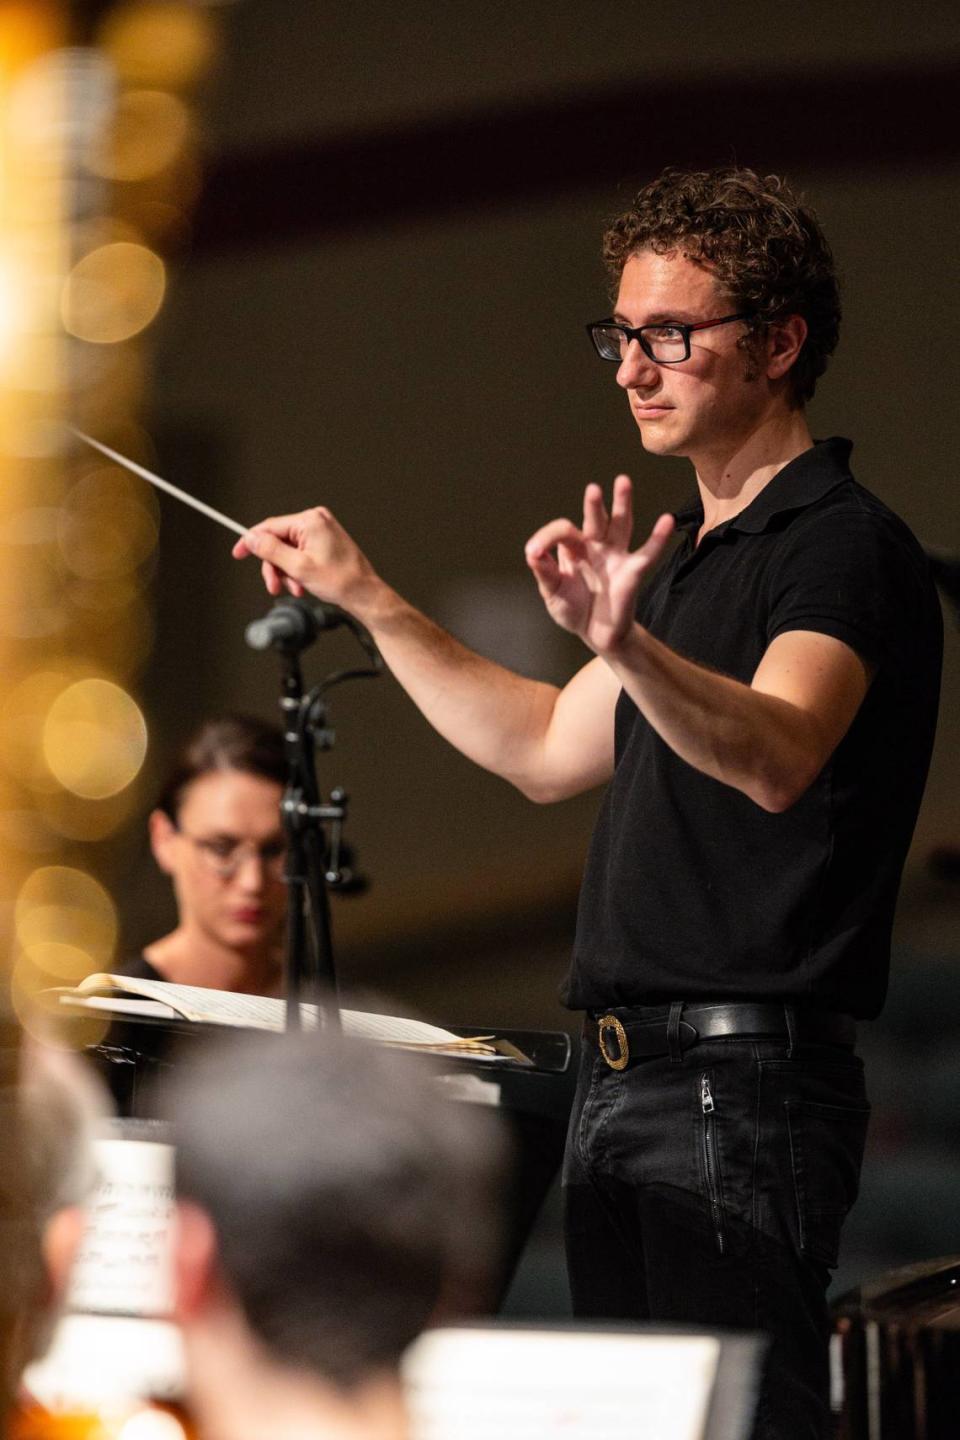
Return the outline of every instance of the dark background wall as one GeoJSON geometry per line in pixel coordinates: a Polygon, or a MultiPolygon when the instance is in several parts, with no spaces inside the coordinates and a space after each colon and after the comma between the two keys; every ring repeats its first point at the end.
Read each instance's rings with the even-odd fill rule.
{"type": "MultiPolygon", "coordinates": [[[[956,222],[960,151],[953,100],[960,71],[960,27],[952,4],[922,5],[909,26],[895,5],[633,4],[461,3],[448,7],[249,0],[223,9],[224,57],[207,111],[209,159],[191,244],[176,263],[170,297],[156,329],[154,415],[161,470],[243,521],[321,501],[333,508],[391,582],[478,647],[527,671],[562,681],[583,658],[543,617],[522,561],[522,541],[547,517],[576,511],[584,484],[628,469],[639,485],[641,525],[684,499],[692,480],[685,463],[648,460],[611,373],[593,360],[581,324],[607,311],[598,240],[603,224],[662,163],[738,162],[787,171],[822,215],[845,281],[843,341],[811,411],[815,434],[850,434],[857,476],[907,518],[925,543],[960,551],[960,503],[953,477],[958,448],[956,222]]],[[[336,751],[321,764],[323,788],[342,781],[353,795],[350,829],[372,889],[334,906],[344,977],[394,993],[441,1020],[558,1027],[570,1023],[555,1003],[596,796],[538,810],[443,746],[388,679],[335,692],[336,751]]],[[[182,731],[209,711],[234,706],[270,712],[278,688],[274,662],[243,647],[242,628],[266,606],[255,568],[231,563],[227,535],[164,502],[157,598],[157,646],[146,692],[156,768],[182,731]]],[[[907,877],[899,943],[905,974],[952,973],[960,895],[925,865],[932,848],[956,840],[960,652],[949,626],[945,696],[934,770],[907,877]]],[[[128,926],[134,944],[170,921],[169,901],[143,853],[130,853],[128,926]]],[[[310,653],[312,676],[345,655],[339,636],[310,653]]],[[[889,1087],[902,1096],[905,1078],[894,1063],[889,1087]]]]}

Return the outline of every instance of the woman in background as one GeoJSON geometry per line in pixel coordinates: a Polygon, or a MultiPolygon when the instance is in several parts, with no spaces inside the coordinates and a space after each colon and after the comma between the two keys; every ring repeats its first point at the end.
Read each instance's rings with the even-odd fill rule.
{"type": "Polygon", "coordinates": [[[121,974],[259,995],[281,994],[286,888],[282,877],[286,850],[280,807],[287,770],[282,735],[278,727],[249,716],[233,715],[206,722],[184,745],[149,821],[151,847],[158,865],[172,880],[178,908],[177,928],[146,947],[142,956],[118,968],[121,974]]]}

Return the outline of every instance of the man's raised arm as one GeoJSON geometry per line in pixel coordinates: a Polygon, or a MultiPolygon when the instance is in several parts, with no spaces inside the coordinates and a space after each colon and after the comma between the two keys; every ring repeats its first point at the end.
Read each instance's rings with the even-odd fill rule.
{"type": "Polygon", "coordinates": [[[599,485],[587,487],[582,526],[560,518],[541,528],[526,545],[527,559],[547,608],[558,624],[578,635],[605,663],[664,742],[695,769],[736,789],[767,811],[780,812],[792,805],[819,774],[851,724],[873,678],[873,669],[848,645],[830,635],[797,629],[773,639],[748,685],[683,658],[634,621],[637,590],[646,570],[657,561],[673,528],[672,518],[662,515],[644,546],[631,553],[632,501],[629,477],[619,476],[615,482],[613,503],[608,514],[599,485]]]}
{"type": "Polygon", "coordinates": [[[613,770],[613,713],[620,684],[603,660],[591,660],[563,689],[523,677],[474,653],[389,588],[329,510],[319,506],[298,514],[269,518],[256,526],[234,546],[234,557],[258,556],[268,593],[278,595],[285,589],[298,596],[306,592],[345,609],[369,629],[391,672],[434,728],[473,762],[511,782],[528,797],[541,803],[566,798],[606,781],[613,770]]]}

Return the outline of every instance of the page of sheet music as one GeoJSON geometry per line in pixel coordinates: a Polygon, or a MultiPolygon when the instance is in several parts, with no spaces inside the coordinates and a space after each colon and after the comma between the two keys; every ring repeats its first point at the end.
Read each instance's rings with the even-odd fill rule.
{"type": "Polygon", "coordinates": [[[168,1316],[173,1306],[171,1228],[173,1209],[173,1148],[168,1143],[109,1137],[96,1141],[96,1155],[100,1178],[89,1209],[85,1234],[73,1272],[67,1305],[69,1311],[157,1318],[168,1316]]]}
{"type": "Polygon", "coordinates": [[[720,1353],[720,1341],[713,1336],[692,1334],[627,1334],[564,1330],[503,1328],[438,1330],[426,1333],[407,1353],[404,1370],[412,1416],[411,1440],[518,1440],[597,1440],[597,1436],[640,1437],[644,1440],[702,1440],[720,1353]]]}

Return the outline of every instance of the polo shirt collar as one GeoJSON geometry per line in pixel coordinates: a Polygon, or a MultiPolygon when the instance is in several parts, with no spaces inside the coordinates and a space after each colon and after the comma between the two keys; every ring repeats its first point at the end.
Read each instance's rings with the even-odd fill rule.
{"type": "MultiPolygon", "coordinates": [[[[841,437],[834,437],[819,441],[780,470],[744,510],[714,528],[709,534],[715,536],[733,528],[746,533],[762,533],[773,518],[780,514],[807,508],[843,481],[851,478],[849,464],[852,442],[841,437]]],[[[677,512],[675,519],[678,529],[692,529],[703,524],[703,509],[698,497],[688,506],[677,512]]]]}

